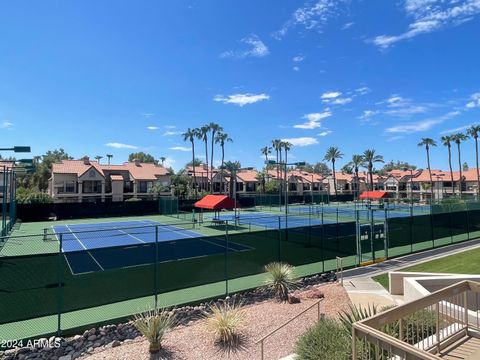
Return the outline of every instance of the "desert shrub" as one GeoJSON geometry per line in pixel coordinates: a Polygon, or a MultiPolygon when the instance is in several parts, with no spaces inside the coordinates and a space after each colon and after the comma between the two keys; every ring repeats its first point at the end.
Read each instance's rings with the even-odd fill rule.
{"type": "Polygon", "coordinates": [[[273,262],[266,265],[265,268],[267,275],[266,283],[267,287],[274,291],[274,292],[280,301],[286,301],[288,298],[288,293],[297,286],[296,284],[294,267],[288,264],[279,262],[273,262]]]}
{"type": "Polygon", "coordinates": [[[297,360],[346,360],[351,359],[351,342],[342,325],[334,320],[329,319],[325,319],[318,322],[301,336],[297,342],[295,348],[295,353],[298,355],[297,360]]]}
{"type": "Polygon", "coordinates": [[[155,309],[153,310],[148,310],[134,316],[134,324],[138,331],[148,340],[150,353],[157,353],[162,348],[161,343],[166,333],[172,329],[175,325],[175,316],[173,311],[155,309]]]}
{"type": "Polygon", "coordinates": [[[216,342],[223,346],[232,347],[238,343],[240,338],[240,328],[245,316],[241,303],[229,302],[224,302],[221,304],[214,304],[209,306],[209,310],[206,314],[206,324],[207,328],[213,335],[216,342]]]}

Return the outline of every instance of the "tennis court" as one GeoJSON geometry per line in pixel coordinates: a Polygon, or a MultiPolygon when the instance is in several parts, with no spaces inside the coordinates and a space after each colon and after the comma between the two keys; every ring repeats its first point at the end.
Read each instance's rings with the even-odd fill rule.
{"type": "Polygon", "coordinates": [[[138,266],[160,262],[173,261],[208,256],[225,253],[227,249],[231,252],[251,250],[248,247],[234,243],[227,243],[224,237],[206,237],[199,233],[172,225],[167,225],[151,220],[115,222],[88,224],[56,225],[52,227],[57,241],[61,241],[62,250],[71,271],[75,275],[99,271],[138,266]],[[185,242],[176,240],[191,239],[196,241],[185,242]]]}

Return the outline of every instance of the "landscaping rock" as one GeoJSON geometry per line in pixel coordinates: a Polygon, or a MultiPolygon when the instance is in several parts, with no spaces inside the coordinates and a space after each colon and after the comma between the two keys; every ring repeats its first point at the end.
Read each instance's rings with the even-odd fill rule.
{"type": "Polygon", "coordinates": [[[288,297],[288,303],[291,304],[300,303],[300,298],[292,294],[289,294],[288,297]]]}

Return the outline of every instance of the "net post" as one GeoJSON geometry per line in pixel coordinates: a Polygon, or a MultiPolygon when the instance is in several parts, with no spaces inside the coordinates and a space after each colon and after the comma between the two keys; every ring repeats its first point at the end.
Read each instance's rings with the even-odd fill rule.
{"type": "Polygon", "coordinates": [[[43,231],[43,241],[47,241],[48,237],[47,239],[47,228],[44,228],[43,231]]]}
{"type": "Polygon", "coordinates": [[[62,302],[62,276],[61,261],[62,251],[63,235],[61,232],[59,235],[59,244],[57,262],[57,278],[58,282],[57,305],[57,336],[61,336],[61,322],[62,308],[61,304],[62,302]]]}
{"type": "Polygon", "coordinates": [[[158,307],[158,289],[157,285],[158,281],[158,268],[157,270],[158,264],[158,225],[155,225],[155,254],[154,275],[154,299],[155,309],[159,308],[158,307]]]}

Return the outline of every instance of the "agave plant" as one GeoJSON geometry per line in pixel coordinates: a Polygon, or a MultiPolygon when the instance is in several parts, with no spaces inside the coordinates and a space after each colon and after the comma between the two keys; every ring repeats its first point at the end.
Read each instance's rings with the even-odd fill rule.
{"type": "Polygon", "coordinates": [[[375,304],[370,304],[366,307],[362,307],[357,305],[351,305],[350,303],[348,311],[343,311],[340,315],[339,321],[342,327],[347,334],[351,337],[353,325],[356,322],[366,319],[375,315],[380,312],[378,308],[375,304]]]}
{"type": "Polygon", "coordinates": [[[296,287],[295,272],[295,268],[288,264],[280,262],[273,262],[266,265],[265,268],[267,275],[266,284],[268,288],[272,289],[280,301],[288,301],[288,292],[296,287]]]}
{"type": "Polygon", "coordinates": [[[206,314],[206,327],[214,336],[216,342],[223,346],[230,348],[234,347],[240,339],[240,327],[245,317],[245,314],[242,308],[242,303],[229,302],[225,302],[221,304],[215,303],[209,306],[209,310],[206,314]]]}
{"type": "Polygon", "coordinates": [[[153,354],[158,352],[162,349],[161,343],[166,333],[172,329],[175,325],[175,318],[174,311],[170,311],[163,309],[155,309],[151,310],[148,310],[134,316],[134,324],[137,329],[149,342],[149,352],[153,354]]]}

